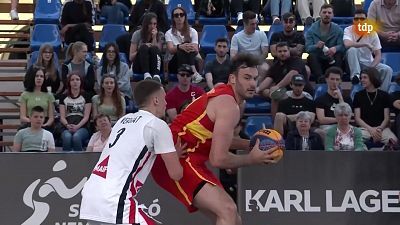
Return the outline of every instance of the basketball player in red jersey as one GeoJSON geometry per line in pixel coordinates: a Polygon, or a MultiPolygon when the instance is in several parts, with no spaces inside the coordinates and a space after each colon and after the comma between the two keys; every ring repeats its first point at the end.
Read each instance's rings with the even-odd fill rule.
{"type": "Polygon", "coordinates": [[[212,172],[206,168],[205,162],[209,160],[212,166],[224,169],[231,169],[255,164],[268,163],[276,163],[283,155],[273,153],[277,147],[264,151],[259,150],[259,140],[249,154],[239,155],[232,154],[229,149],[248,149],[249,141],[234,137],[234,130],[240,119],[240,110],[239,105],[243,105],[244,100],[253,97],[255,93],[256,81],[258,74],[257,67],[260,62],[257,57],[250,54],[238,54],[232,61],[228,84],[224,84],[217,87],[193,101],[182,113],[177,116],[170,126],[175,141],[180,137],[182,143],[187,143],[187,154],[179,160],[183,168],[183,177],[179,182],[170,179],[161,157],[157,158],[152,171],[153,177],[158,184],[172,194],[187,207],[191,213],[199,209],[212,219],[215,225],[238,225],[242,224],[236,205],[223,188],[220,182],[212,172]]]}

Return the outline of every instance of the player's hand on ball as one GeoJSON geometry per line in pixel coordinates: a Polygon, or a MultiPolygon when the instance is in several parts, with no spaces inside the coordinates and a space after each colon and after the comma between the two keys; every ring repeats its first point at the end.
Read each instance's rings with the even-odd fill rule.
{"type": "Polygon", "coordinates": [[[280,160],[275,160],[275,158],[274,151],[278,150],[278,147],[276,146],[269,149],[265,151],[263,151],[259,148],[260,142],[260,141],[261,140],[257,139],[255,144],[251,151],[249,153],[252,159],[252,162],[254,162],[254,164],[266,163],[267,164],[271,163],[275,163],[280,160]]]}

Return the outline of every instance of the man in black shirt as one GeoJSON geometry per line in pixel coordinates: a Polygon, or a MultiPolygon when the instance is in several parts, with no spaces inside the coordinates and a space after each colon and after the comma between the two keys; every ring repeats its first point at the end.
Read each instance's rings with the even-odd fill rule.
{"type": "Polygon", "coordinates": [[[301,32],[297,32],[296,28],[295,30],[296,24],[296,20],[295,15],[294,15],[290,12],[283,14],[283,31],[274,33],[271,38],[270,43],[270,47],[272,56],[277,57],[276,47],[277,43],[281,42],[285,42],[288,43],[290,54],[293,57],[301,57],[303,52],[305,43],[304,34],[301,32]]]}
{"type": "Polygon", "coordinates": [[[229,51],[228,44],[228,40],[225,38],[218,38],[215,43],[216,59],[206,64],[205,69],[205,76],[207,83],[208,88],[211,90],[215,86],[222,83],[227,83],[229,75],[229,71],[231,63],[230,62],[230,58],[228,54],[227,56],[228,49],[229,51]]]}
{"type": "Polygon", "coordinates": [[[312,118],[311,123],[315,120],[315,105],[311,95],[306,92],[303,92],[306,81],[303,75],[299,74],[293,76],[290,86],[293,90],[287,92],[288,98],[283,100],[279,102],[278,111],[275,116],[274,125],[274,129],[283,135],[285,130],[289,124],[295,121],[297,113],[301,111],[308,111],[312,118]]]}
{"type": "Polygon", "coordinates": [[[355,95],[353,104],[354,104],[355,121],[360,127],[364,141],[372,138],[373,142],[380,142],[386,144],[390,143],[395,145],[397,142],[397,138],[389,128],[390,120],[390,110],[391,104],[389,95],[384,91],[378,89],[381,84],[379,78],[379,72],[375,67],[371,67],[361,72],[361,83],[364,88],[364,90],[357,92],[355,95]]]}

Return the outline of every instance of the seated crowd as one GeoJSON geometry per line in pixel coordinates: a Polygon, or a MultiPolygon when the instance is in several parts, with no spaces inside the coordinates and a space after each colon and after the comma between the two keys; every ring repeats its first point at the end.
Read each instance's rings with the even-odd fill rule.
{"type": "MultiPolygon", "coordinates": [[[[38,59],[27,71],[24,82],[25,89],[20,98],[20,113],[21,127],[14,141],[13,151],[30,151],[24,147],[24,139],[32,140],[28,133],[42,136],[41,151],[54,151],[54,145],[62,146],[64,151],[84,151],[100,151],[106,141],[113,124],[126,113],[128,105],[133,102],[130,78],[134,72],[144,74],[144,78],[163,82],[161,75],[164,70],[177,74],[177,86],[167,92],[167,118],[172,121],[188,104],[206,91],[228,81],[230,61],[236,54],[245,52],[257,55],[264,60],[259,67],[258,84],[255,93],[271,101],[271,113],[274,120],[273,127],[286,138],[286,148],[292,150],[362,150],[381,144],[387,149],[398,148],[399,125],[392,131],[390,121],[390,111],[394,109],[398,117],[400,108],[400,92],[388,93],[394,70],[381,62],[381,51],[383,44],[393,44],[399,40],[400,24],[391,24],[399,28],[394,31],[380,31],[367,36],[359,35],[351,24],[344,29],[332,22],[335,6],[328,4],[321,4],[317,12],[314,8],[314,16],[302,8],[301,21],[310,26],[305,34],[296,30],[296,17],[287,6],[285,1],[271,1],[271,14],[274,24],[282,24],[283,31],[274,33],[269,41],[265,32],[257,30],[261,3],[252,5],[250,0],[244,5],[232,4],[244,29],[234,34],[231,40],[221,37],[215,41],[216,58],[204,66],[197,31],[189,25],[186,10],[181,7],[174,8],[171,13],[172,17],[171,28],[167,26],[166,15],[164,5],[157,4],[158,0],[140,0],[133,8],[130,34],[119,37],[116,44],[108,43],[104,49],[101,61],[95,65],[87,55],[94,54],[94,42],[92,29],[93,3],[83,0],[66,1],[63,7],[61,21],[62,28],[61,32],[69,50],[68,57],[59,70],[54,59],[54,52],[51,46],[46,44],[41,46],[38,59]],[[364,89],[350,97],[344,96],[340,87],[344,74],[347,70],[353,85],[361,84],[364,89]],[[326,85],[326,92],[317,96],[309,79],[326,85]],[[129,61],[125,64],[120,57],[119,50],[127,53],[129,61]],[[270,51],[274,58],[272,64],[265,59],[270,51]],[[82,15],[75,17],[70,11],[82,10],[82,15]],[[307,64],[301,59],[302,53],[308,53],[307,64]],[[50,141],[48,131],[52,132],[56,140],[50,141]],[[198,83],[205,79],[206,84],[198,86],[192,83],[198,83]],[[257,12],[244,11],[246,6],[257,12]],[[145,10],[138,19],[136,12],[145,10]],[[281,2],[281,9],[275,7],[281,2]]],[[[129,8],[120,1],[101,1],[101,14],[119,24],[129,8]]],[[[209,16],[222,14],[215,8],[199,4],[199,11],[209,16]]],[[[375,0],[370,7],[368,19],[379,19],[379,8],[375,0]]],[[[357,9],[354,13],[354,24],[367,19],[367,13],[357,9]]],[[[384,0],[383,8],[395,7],[400,13],[400,8],[384,0]]],[[[397,116],[396,123],[400,121],[397,116]]]]}

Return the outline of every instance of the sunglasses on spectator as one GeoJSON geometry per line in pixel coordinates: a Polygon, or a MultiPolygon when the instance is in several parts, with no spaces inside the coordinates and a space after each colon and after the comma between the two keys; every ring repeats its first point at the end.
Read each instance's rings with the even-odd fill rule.
{"type": "Polygon", "coordinates": [[[294,83],[293,85],[298,87],[303,86],[305,85],[302,83],[294,83]]]}
{"type": "Polygon", "coordinates": [[[284,22],[287,23],[294,23],[295,21],[295,19],[293,18],[287,18],[289,19],[285,19],[284,22]]]}
{"type": "Polygon", "coordinates": [[[356,17],[352,20],[357,21],[363,21],[367,18],[360,17],[356,17]]]}
{"type": "Polygon", "coordinates": [[[191,77],[192,75],[188,73],[178,73],[180,76],[185,77],[191,77]]]}
{"type": "Polygon", "coordinates": [[[185,14],[183,13],[175,13],[172,15],[176,18],[183,17],[185,17],[185,14]]]}

